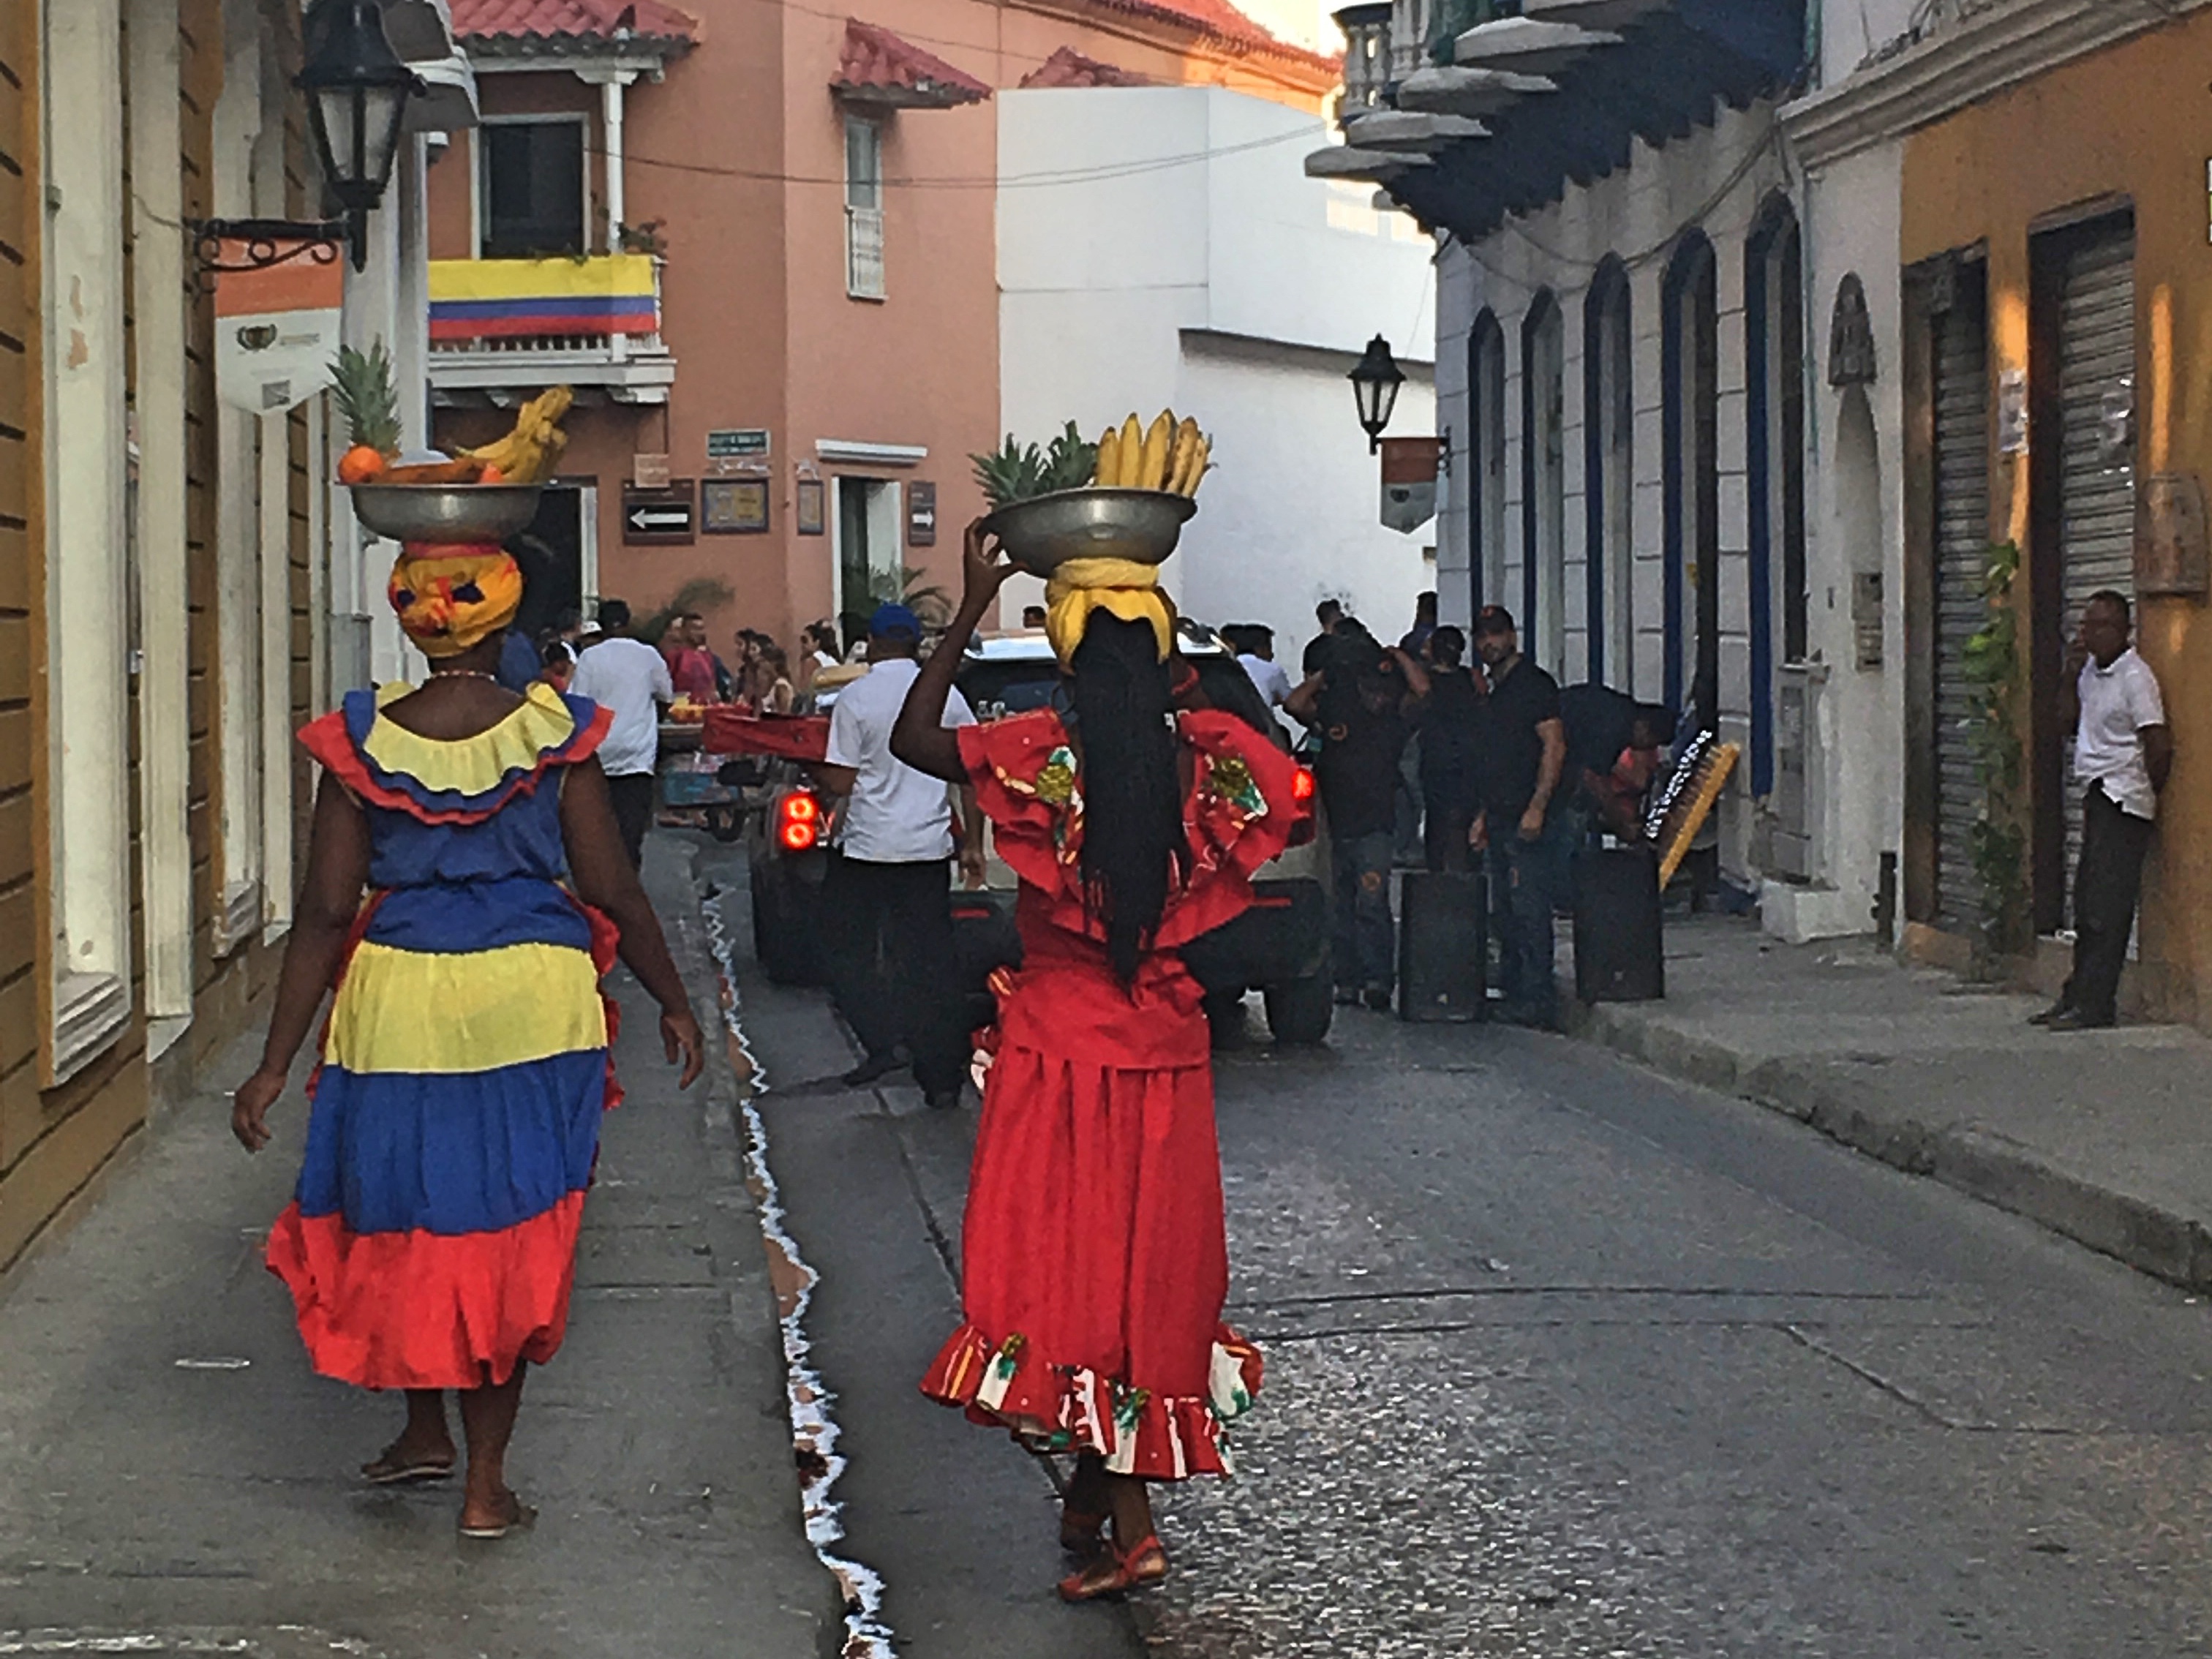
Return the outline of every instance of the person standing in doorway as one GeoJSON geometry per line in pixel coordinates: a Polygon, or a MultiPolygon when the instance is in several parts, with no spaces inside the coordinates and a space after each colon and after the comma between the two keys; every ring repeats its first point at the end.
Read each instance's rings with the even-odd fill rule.
{"type": "MultiPolygon", "coordinates": [[[[920,669],[921,623],[908,606],[890,603],[877,608],[868,626],[868,673],[841,691],[830,718],[825,762],[814,769],[824,788],[848,798],[825,883],[824,901],[831,932],[831,975],[836,1001],[865,1050],[862,1060],[842,1079],[852,1087],[872,1083],[899,1068],[898,1048],[904,1043],[917,1082],[930,1106],[957,1106],[970,1057],[953,971],[949,864],[955,850],[947,786],[894,757],[890,734],[920,669]]],[[[951,689],[942,717],[947,729],[974,725],[974,714],[957,689],[951,689]]],[[[981,844],[971,834],[966,857],[971,878],[981,877],[981,844]]]]}
{"type": "Polygon", "coordinates": [[[1553,972],[1553,912],[1561,882],[1563,850],[1553,829],[1552,808],[1565,769],[1566,743],[1558,684],[1553,676],[1520,653],[1515,619],[1504,606],[1489,605],[1476,618],[1476,645],[1490,680],[1490,730],[1482,775],[1482,809],[1473,838],[1487,848],[1494,913],[1502,911],[1500,978],[1505,1000],[1499,1014],[1509,1020],[1547,1029],[1556,1024],[1557,996],[1553,972]]]}
{"type": "Polygon", "coordinates": [[[620,633],[632,620],[629,605],[617,598],[599,604],[599,634],[587,636],[569,687],[570,694],[587,698],[611,711],[613,724],[599,754],[623,842],[634,869],[641,866],[642,843],[653,816],[653,781],[658,758],[659,706],[674,702],[675,691],[665,659],[655,647],[620,633]]]}
{"type": "Polygon", "coordinates": [[[1301,723],[1321,730],[1323,742],[1315,769],[1329,830],[1332,862],[1333,969],[1337,1002],[1349,1005],[1361,1000],[1377,1012],[1390,1007],[1395,967],[1395,925],[1389,894],[1400,758],[1412,732],[1410,714],[1431,690],[1427,672],[1404,651],[1382,647],[1359,623],[1341,619],[1329,639],[1327,666],[1293,692],[1285,707],[1301,723]]]}
{"type": "Polygon", "coordinates": [[[2124,595],[2104,590],[2088,599],[2060,687],[2062,719],[2074,737],[2076,781],[2086,787],[2082,840],[2071,900],[2075,939],[2073,970],[2057,1001],[2033,1021],[2056,1031],[2109,1028],[2116,1023],[2118,990],[2140,893],[2142,869],[2152,834],[2157,803],[2170,775],[2174,749],[2154,672],[2131,646],[2131,606],[2124,595]]]}
{"type": "Polygon", "coordinates": [[[1427,868],[1432,872],[1468,872],[1472,863],[1471,830],[1480,804],[1480,767],[1489,714],[1485,684],[1462,665],[1467,642],[1462,629],[1447,624],[1435,629],[1428,640],[1430,693],[1419,709],[1418,723],[1419,773],[1424,809],[1424,850],[1427,868]]]}

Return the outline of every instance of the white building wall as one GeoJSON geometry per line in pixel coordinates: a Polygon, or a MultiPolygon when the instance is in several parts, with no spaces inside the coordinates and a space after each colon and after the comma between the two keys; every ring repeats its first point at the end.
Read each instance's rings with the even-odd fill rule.
{"type": "MultiPolygon", "coordinates": [[[[1751,799],[1747,486],[1745,449],[1746,360],[1743,307],[1745,246],[1764,203],[1792,185],[1771,105],[1743,111],[1722,110],[1716,125],[1657,150],[1638,140],[1626,167],[1587,187],[1571,186],[1561,203],[1512,222],[1439,270],[1449,289],[1439,308],[1455,319],[1492,311],[1504,329],[1508,352],[1506,532],[1503,602],[1519,612],[1524,590],[1523,323],[1538,293],[1549,290],[1561,305],[1565,325],[1567,509],[1565,528],[1565,650],[1556,667],[1569,684],[1587,672],[1587,529],[1583,367],[1585,307],[1597,268],[1610,255],[1622,258],[1630,272],[1635,386],[1633,526],[1636,648],[1632,687],[1616,669],[1607,678],[1655,700],[1663,687],[1664,577],[1662,288],[1667,266],[1687,228],[1699,228],[1715,248],[1718,322],[1721,735],[1746,750],[1719,812],[1723,866],[1740,879],[1752,879],[1756,803],[1751,799]]],[[[1824,335],[1827,312],[1808,306],[1808,336],[1824,335]]]]}
{"type": "MultiPolygon", "coordinates": [[[[1298,160],[1325,137],[1319,118],[1217,88],[1018,90],[1000,94],[998,222],[1002,429],[1041,442],[1072,418],[1091,436],[1128,413],[1172,406],[1207,427],[1219,465],[1164,580],[1182,607],[1206,621],[1260,621],[1275,629],[1281,655],[1313,632],[1313,605],[1330,596],[1394,634],[1434,573],[1422,556],[1439,526],[1403,537],[1379,525],[1379,470],[1357,424],[1346,374],[1370,334],[1390,337],[1409,376],[1390,431],[1412,435],[1437,430],[1423,349],[1434,334],[1431,245],[1404,216],[1374,211],[1370,188],[1305,179],[1298,160]],[[1075,182],[1021,185],[1024,177],[1073,173],[1075,182]]],[[[1004,617],[1039,597],[1041,584],[1017,577],[1001,594],[1004,617]]]]}

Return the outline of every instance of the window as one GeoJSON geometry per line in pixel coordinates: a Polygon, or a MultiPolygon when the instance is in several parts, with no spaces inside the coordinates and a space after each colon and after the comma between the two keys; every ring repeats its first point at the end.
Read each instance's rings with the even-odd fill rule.
{"type": "Polygon", "coordinates": [[[848,295],[854,299],[883,300],[886,295],[884,251],[883,187],[880,128],[872,121],[856,116],[847,116],[845,126],[848,295]]]}
{"type": "Polygon", "coordinates": [[[584,120],[580,118],[485,122],[479,131],[481,258],[582,257],[587,251],[584,120]]]}

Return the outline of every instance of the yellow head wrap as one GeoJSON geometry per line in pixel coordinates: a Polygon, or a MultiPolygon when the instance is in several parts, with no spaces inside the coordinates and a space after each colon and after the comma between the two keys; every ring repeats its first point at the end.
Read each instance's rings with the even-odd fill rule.
{"type": "Polygon", "coordinates": [[[428,658],[439,659],[466,652],[514,619],[523,597],[523,577],[514,558],[496,545],[413,543],[404,545],[392,570],[387,592],[404,629],[428,658]]]}
{"type": "Polygon", "coordinates": [[[1158,591],[1158,566],[1111,557],[1071,559],[1055,567],[1046,586],[1046,632],[1062,665],[1070,665],[1092,611],[1103,609],[1121,620],[1149,622],[1154,631],[1161,661],[1171,655],[1174,614],[1166,596],[1158,591]]]}

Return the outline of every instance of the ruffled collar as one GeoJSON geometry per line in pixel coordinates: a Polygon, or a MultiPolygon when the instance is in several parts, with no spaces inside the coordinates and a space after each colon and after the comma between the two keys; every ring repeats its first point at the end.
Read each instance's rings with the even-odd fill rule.
{"type": "Polygon", "coordinates": [[[532,684],[517,708],[486,731],[462,739],[436,739],[407,730],[383,713],[386,707],[416,689],[402,682],[348,693],[340,709],[308,726],[301,737],[312,753],[362,799],[432,823],[480,822],[518,793],[527,793],[547,768],[580,761],[597,750],[611,723],[611,714],[587,699],[570,696],[543,683],[532,684]]]}

